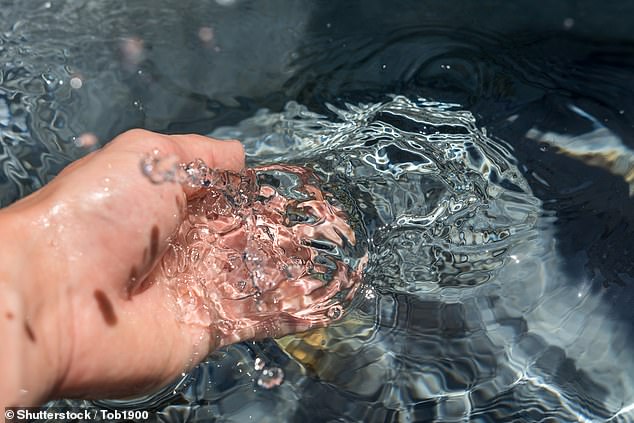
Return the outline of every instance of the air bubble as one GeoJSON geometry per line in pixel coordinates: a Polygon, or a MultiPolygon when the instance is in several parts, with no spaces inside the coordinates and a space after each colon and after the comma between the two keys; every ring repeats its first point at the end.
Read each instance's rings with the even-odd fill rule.
{"type": "Polygon", "coordinates": [[[374,299],[376,296],[376,294],[373,288],[369,287],[367,287],[364,291],[364,295],[365,299],[370,300],[374,299]]]}
{"type": "Polygon", "coordinates": [[[278,367],[264,368],[257,380],[257,385],[266,389],[271,389],[280,385],[281,385],[284,380],[284,373],[282,369],[278,367]]]}
{"type": "Polygon", "coordinates": [[[194,263],[200,258],[200,254],[198,250],[199,249],[193,248],[190,250],[190,254],[189,254],[191,262],[194,263]]]}
{"type": "Polygon", "coordinates": [[[327,316],[332,320],[336,320],[340,319],[343,314],[343,308],[339,305],[334,305],[329,308],[327,312],[327,316]]]}
{"type": "Polygon", "coordinates": [[[77,76],[70,78],[70,84],[71,88],[75,89],[79,89],[82,88],[83,84],[83,82],[81,78],[77,76]]]}

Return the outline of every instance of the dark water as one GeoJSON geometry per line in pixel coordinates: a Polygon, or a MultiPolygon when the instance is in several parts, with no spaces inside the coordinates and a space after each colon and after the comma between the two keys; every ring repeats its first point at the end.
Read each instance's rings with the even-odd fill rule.
{"type": "MultiPolygon", "coordinates": [[[[250,136],[251,162],[274,160],[319,163],[325,174],[337,173],[334,164],[310,156],[312,145],[296,134],[312,137],[324,128],[313,125],[318,119],[291,111],[276,116],[292,100],[331,121],[342,122],[325,104],[346,110],[345,104],[385,104],[392,94],[456,104],[476,117],[469,134],[486,134],[503,149],[502,162],[516,168],[521,203],[532,204],[530,229],[509,241],[532,265],[512,266],[511,252],[488,280],[464,287],[440,284],[431,288],[416,282],[435,280],[427,274],[400,272],[408,267],[401,262],[392,274],[378,253],[385,244],[377,241],[377,261],[386,272],[371,273],[367,283],[374,288],[349,318],[328,330],[308,337],[241,345],[219,353],[173,394],[171,389],[152,402],[175,420],[197,417],[226,421],[600,421],[633,421],[634,243],[634,136],[634,37],[631,33],[634,5],[623,1],[489,2],[290,2],[189,2],[168,2],[0,1],[0,165],[0,204],[7,204],[41,186],[69,162],[94,148],[76,142],[80,134],[93,133],[101,144],[127,128],[140,127],[171,133],[192,132],[250,136]],[[263,356],[285,370],[286,382],[272,390],[257,388],[254,356],[263,356]],[[254,154],[266,134],[286,124],[285,138],[267,139],[275,156],[254,154]],[[282,123],[289,121],[310,122],[304,126],[282,123]],[[262,110],[259,121],[246,120],[262,110]]],[[[442,192],[442,183],[412,177],[411,187],[401,181],[392,186],[393,203],[415,207],[423,192],[442,192]]],[[[386,250],[392,252],[427,243],[404,236],[386,250]]],[[[422,131],[421,122],[390,121],[399,131],[422,131]]],[[[403,147],[387,159],[393,165],[413,162],[403,147]]],[[[378,213],[380,220],[367,219],[368,231],[377,234],[389,215],[378,213]]],[[[485,182],[513,193],[514,189],[489,176],[485,182]]],[[[350,188],[365,186],[353,173],[350,188]]],[[[386,194],[370,190],[370,200],[386,194]]],[[[376,152],[388,145],[364,146],[376,152]]],[[[460,268],[455,260],[448,267],[460,268]]]]}

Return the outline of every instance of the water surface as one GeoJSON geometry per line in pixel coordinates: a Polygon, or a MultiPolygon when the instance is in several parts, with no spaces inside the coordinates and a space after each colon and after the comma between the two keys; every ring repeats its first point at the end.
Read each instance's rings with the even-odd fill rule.
{"type": "Polygon", "coordinates": [[[126,129],[137,126],[168,132],[193,132],[242,137],[249,147],[251,163],[286,162],[312,165],[335,190],[346,190],[360,211],[375,249],[363,292],[355,310],[331,328],[302,337],[236,346],[218,353],[181,386],[152,401],[174,420],[197,416],[224,421],[338,421],[538,421],[550,418],[566,421],[632,421],[633,253],[632,161],[634,112],[634,44],[631,34],[632,6],[622,1],[555,2],[547,7],[526,1],[509,2],[351,2],[336,6],[328,2],[150,2],[32,1],[3,1],[0,8],[0,130],[0,202],[3,206],[38,188],[67,164],[126,129]],[[256,355],[285,370],[285,383],[269,391],[257,385],[256,355]],[[412,102],[396,114],[376,111],[393,101],[392,93],[412,102]]]}

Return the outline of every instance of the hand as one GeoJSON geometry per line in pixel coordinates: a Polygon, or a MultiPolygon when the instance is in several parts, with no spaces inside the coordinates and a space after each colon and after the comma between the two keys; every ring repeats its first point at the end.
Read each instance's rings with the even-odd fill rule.
{"type": "Polygon", "coordinates": [[[166,286],[145,280],[168,246],[168,238],[175,233],[183,219],[188,199],[194,192],[174,183],[153,184],[139,171],[142,156],[157,148],[164,155],[175,155],[180,163],[200,158],[210,166],[238,171],[245,165],[242,146],[236,141],[218,141],[195,135],[166,136],[135,129],[118,137],[102,149],[74,162],[42,189],[0,212],[0,233],[4,247],[0,275],[0,332],[16,336],[1,354],[0,372],[7,377],[0,385],[0,396],[6,404],[21,405],[37,403],[53,397],[111,397],[143,393],[162,386],[206,357],[213,346],[214,329],[185,325],[174,314],[178,311],[168,305],[166,286]]]}
{"type": "MultiPolygon", "coordinates": [[[[187,217],[172,238],[168,251],[148,279],[167,286],[181,320],[185,323],[216,328],[216,341],[219,346],[253,338],[276,337],[324,325],[343,316],[343,306],[351,300],[360,282],[360,274],[366,260],[363,246],[358,246],[346,213],[338,207],[334,196],[320,190],[317,176],[308,168],[290,165],[271,165],[248,169],[239,174],[234,172],[213,172],[202,179],[214,182],[189,199],[187,217]]],[[[194,167],[191,172],[201,175],[194,167]]]]}
{"type": "Polygon", "coordinates": [[[137,130],[123,134],[104,148],[72,164],[44,188],[0,212],[0,234],[5,244],[20,246],[0,256],[0,300],[0,333],[13,341],[0,358],[0,373],[6,376],[0,384],[0,398],[12,405],[27,405],[58,397],[102,398],[141,394],[163,386],[204,359],[213,349],[242,340],[283,335],[323,325],[342,316],[341,301],[348,302],[358,286],[365,257],[358,257],[354,269],[344,263],[337,253],[356,242],[344,212],[333,205],[315,183],[315,177],[309,169],[280,165],[238,172],[244,167],[244,153],[239,142],[213,140],[197,135],[168,136],[137,130]],[[167,182],[153,184],[141,171],[141,160],[155,149],[176,164],[202,159],[210,168],[227,170],[211,188],[205,189],[167,182]],[[294,199],[285,197],[272,185],[256,184],[256,172],[269,172],[269,178],[287,172],[293,185],[279,190],[293,190],[294,199]],[[252,196],[250,201],[240,202],[243,195],[252,196]]]}

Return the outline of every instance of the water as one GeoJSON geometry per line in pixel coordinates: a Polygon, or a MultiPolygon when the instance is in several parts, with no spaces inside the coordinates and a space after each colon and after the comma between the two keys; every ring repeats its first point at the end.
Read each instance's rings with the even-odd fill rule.
{"type": "MultiPolygon", "coordinates": [[[[156,151],[141,160],[141,169],[153,183],[183,183],[198,189],[196,196],[187,203],[187,216],[170,239],[169,246],[161,261],[155,280],[166,287],[173,302],[172,306],[183,323],[211,329],[220,341],[212,349],[244,339],[267,336],[274,337],[318,327],[341,318],[344,310],[352,301],[359,287],[368,255],[365,233],[355,211],[345,212],[343,204],[351,204],[354,200],[346,196],[339,199],[325,189],[330,187],[307,167],[284,164],[253,167],[237,172],[212,170],[200,159],[188,164],[182,164],[156,151]]],[[[274,386],[281,368],[262,370],[262,386],[274,386]]]]}
{"type": "Polygon", "coordinates": [[[276,162],[312,165],[340,197],[354,199],[348,207],[357,206],[372,249],[365,287],[357,292],[358,304],[332,326],[299,336],[235,346],[219,351],[182,381],[146,401],[167,419],[204,418],[220,421],[605,421],[634,421],[632,385],[633,277],[632,133],[634,126],[634,45],[631,33],[632,4],[621,1],[557,1],[546,8],[532,2],[400,2],[387,6],[379,1],[349,2],[224,2],[146,2],[5,1],[0,8],[2,64],[0,68],[0,202],[4,205],[39,187],[73,159],[91,151],[122,130],[136,126],[168,132],[196,132],[245,138],[253,165],[276,162]],[[257,385],[256,357],[283,371],[283,383],[269,390],[257,385]],[[416,111],[401,117],[373,112],[393,101],[389,94],[403,95],[416,111]]]}

